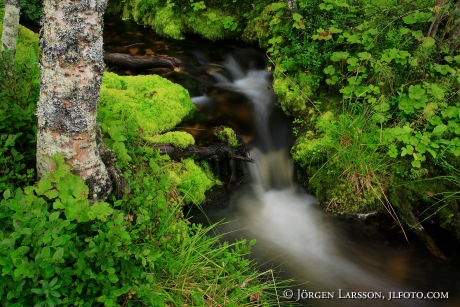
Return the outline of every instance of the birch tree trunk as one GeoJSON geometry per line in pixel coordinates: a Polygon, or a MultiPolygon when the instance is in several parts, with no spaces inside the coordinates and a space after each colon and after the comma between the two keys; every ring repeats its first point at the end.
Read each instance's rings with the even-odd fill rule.
{"type": "Polygon", "coordinates": [[[20,11],[20,0],[5,0],[5,13],[3,23],[3,30],[2,34],[1,41],[0,51],[4,51],[11,50],[13,51],[12,57],[14,58],[14,53],[15,53],[18,36],[19,23],[20,11]]]}
{"type": "Polygon", "coordinates": [[[42,35],[40,43],[42,51],[41,66],[41,86],[37,112],[38,122],[37,161],[37,170],[40,178],[47,173],[53,171],[55,166],[51,157],[60,152],[64,154],[66,162],[72,167],[73,172],[83,178],[90,189],[90,198],[94,200],[104,199],[109,195],[112,189],[112,183],[105,166],[100,156],[97,141],[97,106],[99,101],[100,87],[104,70],[102,29],[103,25],[103,15],[108,0],[64,0],[60,1],[44,0],[44,15],[42,19],[42,35]]]}

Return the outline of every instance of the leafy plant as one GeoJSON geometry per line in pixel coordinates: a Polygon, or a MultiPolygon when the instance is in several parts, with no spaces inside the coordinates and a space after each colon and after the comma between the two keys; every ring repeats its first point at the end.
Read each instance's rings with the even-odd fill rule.
{"type": "Polygon", "coordinates": [[[43,5],[41,0],[33,0],[31,1],[21,0],[21,16],[25,19],[33,22],[38,25],[43,14],[43,5]]]}
{"type": "MultiPolygon", "coordinates": [[[[274,88],[284,111],[295,118],[297,142],[292,151],[294,157],[304,168],[309,180],[308,186],[319,198],[324,209],[334,213],[345,214],[370,211],[378,209],[387,211],[394,216],[391,196],[402,194],[407,182],[451,175],[452,170],[441,160],[458,169],[459,143],[459,76],[458,50],[453,40],[452,27],[445,27],[444,21],[452,22],[459,13],[450,0],[437,7],[434,1],[397,2],[391,1],[362,1],[358,4],[340,0],[317,1],[299,1],[296,12],[289,11],[284,1],[266,4],[244,32],[246,37],[258,40],[269,51],[275,70],[274,88]]],[[[415,203],[398,209],[404,217],[413,216],[419,205],[415,203]]],[[[414,194],[422,197],[425,187],[420,186],[414,194]]],[[[401,203],[397,196],[394,203],[401,203]]]]}
{"type": "MultiPolygon", "coordinates": [[[[196,225],[191,227],[182,214],[182,200],[174,193],[167,170],[159,166],[158,158],[151,158],[148,164],[138,168],[135,174],[128,178],[132,186],[133,195],[126,199],[115,201],[113,205],[105,202],[89,203],[88,198],[88,189],[81,178],[71,174],[70,167],[64,163],[63,155],[55,157],[56,170],[34,185],[14,191],[5,190],[0,206],[0,263],[1,267],[0,284],[0,299],[4,306],[20,306],[33,304],[39,306],[138,306],[143,304],[153,306],[173,305],[178,306],[209,303],[213,304],[247,306],[254,304],[248,299],[267,302],[274,299],[272,290],[267,291],[269,285],[260,282],[261,275],[254,268],[253,262],[245,258],[254,242],[239,241],[231,244],[219,242],[222,238],[208,235],[212,228],[206,228],[196,225]]],[[[132,154],[134,161],[138,161],[136,155],[132,154]]]]}

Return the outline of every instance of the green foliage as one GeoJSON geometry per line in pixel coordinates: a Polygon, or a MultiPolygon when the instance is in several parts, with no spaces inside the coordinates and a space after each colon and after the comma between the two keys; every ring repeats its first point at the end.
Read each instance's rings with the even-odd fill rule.
{"type": "Polygon", "coordinates": [[[205,193],[217,183],[214,177],[209,171],[207,172],[196,164],[192,159],[188,158],[177,164],[173,164],[169,169],[169,177],[173,185],[177,185],[179,191],[183,198],[183,202],[188,203],[192,203],[198,205],[202,203],[205,199],[205,193]]]}
{"type": "Polygon", "coordinates": [[[242,25],[248,20],[246,16],[239,14],[246,8],[251,8],[251,4],[246,1],[238,1],[234,0],[230,1],[221,0],[211,2],[195,0],[176,0],[172,1],[158,0],[131,0],[127,1],[111,1],[109,11],[121,13],[126,18],[131,18],[139,23],[149,25],[158,33],[162,35],[177,39],[184,39],[186,34],[194,33],[213,40],[233,37],[241,31],[242,25]]]}
{"type": "Polygon", "coordinates": [[[274,288],[261,279],[252,262],[246,256],[254,242],[221,243],[221,238],[207,233],[213,230],[191,225],[183,216],[184,202],[199,202],[204,200],[206,190],[216,183],[205,163],[199,166],[193,161],[173,162],[145,144],[143,137],[152,136],[170,129],[195,109],[185,90],[158,77],[124,78],[109,74],[105,77],[100,116],[105,138],[119,156],[121,166],[132,188],[132,193],[112,203],[104,202],[90,203],[87,198],[88,189],[80,177],[73,175],[61,156],[55,157],[55,170],[33,186],[17,187],[33,180],[33,171],[24,172],[30,165],[23,161],[35,159],[35,104],[38,99],[39,80],[38,57],[38,40],[36,36],[27,37],[29,32],[21,29],[17,55],[14,66],[8,66],[7,61],[1,61],[0,163],[2,170],[0,213],[0,300],[3,306],[176,306],[215,304],[241,306],[253,305],[249,298],[265,304],[273,299],[274,288]]]}
{"type": "MultiPolygon", "coordinates": [[[[39,52],[38,47],[38,36],[24,27],[20,27],[16,54],[14,63],[9,62],[11,56],[9,52],[0,53],[0,154],[0,191],[33,182],[34,178],[35,158],[35,142],[36,126],[35,109],[39,94],[39,83],[40,73],[38,63],[39,52]]],[[[3,10],[0,10],[0,18],[3,18],[3,10]]],[[[0,34],[3,27],[0,21],[0,34]]]]}
{"type": "MultiPolygon", "coordinates": [[[[186,90],[180,86],[158,76],[121,76],[111,73],[105,73],[101,93],[101,104],[99,110],[99,117],[103,131],[106,135],[105,142],[109,147],[115,151],[120,161],[119,166],[129,168],[143,158],[136,157],[137,153],[131,148],[140,148],[152,154],[156,153],[144,146],[146,142],[161,143],[169,143],[184,149],[195,142],[190,134],[183,132],[168,132],[160,134],[172,128],[179,123],[195,109],[186,90]]],[[[174,190],[170,192],[184,203],[199,204],[205,200],[205,192],[217,183],[212,174],[196,165],[192,160],[187,159],[180,163],[171,161],[168,157],[160,158],[155,159],[148,159],[142,163],[147,162],[155,169],[164,169],[168,177],[164,184],[174,190]]]]}
{"type": "Polygon", "coordinates": [[[82,306],[91,306],[104,291],[112,293],[114,298],[119,297],[114,292],[119,286],[112,280],[108,281],[106,268],[110,267],[110,256],[114,254],[114,246],[103,247],[99,243],[93,253],[89,247],[97,242],[103,234],[89,221],[106,221],[115,211],[106,203],[90,204],[88,200],[88,189],[81,178],[70,173],[70,167],[65,164],[62,155],[55,159],[56,171],[47,176],[35,186],[29,186],[23,189],[18,189],[13,194],[8,188],[3,194],[3,199],[0,206],[1,217],[0,260],[2,268],[0,298],[4,306],[34,305],[39,306],[60,306],[72,303],[82,306]],[[86,252],[81,252],[86,248],[86,252]]]}
{"type": "Polygon", "coordinates": [[[143,304],[151,306],[179,306],[210,301],[224,305],[233,304],[244,307],[250,295],[261,294],[267,286],[258,282],[251,260],[245,258],[253,242],[240,241],[232,244],[220,243],[220,237],[209,237],[209,230],[198,226],[190,227],[182,217],[181,203],[174,200],[167,182],[168,175],[151,160],[148,167],[141,169],[132,180],[134,196],[128,200],[119,200],[115,202],[116,209],[106,202],[90,203],[87,198],[89,190],[81,178],[72,174],[62,155],[55,158],[56,170],[48,175],[34,186],[29,186],[12,193],[9,189],[4,192],[0,207],[0,262],[1,266],[0,285],[0,298],[3,306],[120,306],[138,306],[143,304]]]}
{"type": "Polygon", "coordinates": [[[228,144],[233,147],[237,147],[241,145],[234,130],[232,128],[228,127],[221,127],[218,129],[216,129],[214,133],[219,140],[228,144]]]}
{"type": "Polygon", "coordinates": [[[178,131],[173,131],[171,132],[166,132],[166,133],[151,137],[145,137],[146,140],[153,143],[168,144],[170,144],[180,148],[184,149],[191,145],[195,145],[195,140],[192,135],[186,132],[178,131]]]}
{"type": "MultiPolygon", "coordinates": [[[[298,138],[292,152],[294,157],[305,169],[310,179],[309,186],[319,198],[324,208],[336,213],[366,212],[381,208],[387,210],[393,196],[396,204],[400,204],[398,194],[403,195],[409,181],[452,176],[452,169],[458,169],[459,143],[460,71],[458,49],[452,41],[452,30],[442,24],[436,35],[431,35],[437,14],[442,11],[446,18],[455,19],[455,8],[451,6],[437,7],[434,1],[414,1],[410,3],[393,1],[368,1],[354,2],[338,0],[299,1],[295,14],[289,11],[282,1],[266,5],[258,17],[254,18],[245,32],[247,36],[258,40],[267,47],[275,65],[274,86],[284,111],[296,118],[295,132],[298,138]],[[299,32],[302,23],[306,27],[299,32]]],[[[411,216],[402,211],[413,210],[421,213],[419,200],[425,197],[428,186],[412,189],[409,206],[398,206],[403,216],[411,216]]],[[[450,216],[452,212],[444,215],[441,203],[435,202],[432,210],[443,227],[453,229],[458,226],[450,216]]],[[[456,189],[452,186],[444,185],[437,190],[447,193],[456,189]]]]}
{"type": "Polygon", "coordinates": [[[34,151],[25,149],[21,152],[17,150],[22,148],[21,144],[18,140],[22,135],[21,133],[14,134],[0,134],[0,168],[1,166],[0,175],[0,192],[7,188],[12,188],[28,182],[33,182],[35,176],[33,168],[28,168],[33,166],[31,157],[24,156],[28,154],[33,154],[34,151]]]}
{"type": "Polygon", "coordinates": [[[316,121],[317,131],[307,131],[300,136],[292,150],[294,158],[310,171],[311,186],[318,194],[320,201],[328,201],[327,210],[332,213],[339,214],[350,214],[370,211],[385,208],[379,206],[387,184],[385,180],[388,163],[386,158],[380,153],[381,141],[379,131],[372,125],[371,117],[367,115],[344,113],[336,115],[329,111],[321,115],[316,121]]]}
{"type": "Polygon", "coordinates": [[[38,25],[43,14],[43,7],[42,0],[21,0],[21,9],[20,7],[21,13],[21,17],[25,19],[33,22],[37,24],[38,25]]]}

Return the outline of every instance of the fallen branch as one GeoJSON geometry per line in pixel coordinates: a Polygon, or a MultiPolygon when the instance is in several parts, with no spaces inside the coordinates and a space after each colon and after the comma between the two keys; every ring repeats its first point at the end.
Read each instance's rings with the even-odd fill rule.
{"type": "Polygon", "coordinates": [[[247,150],[243,147],[232,147],[228,145],[224,144],[213,145],[207,146],[200,146],[192,145],[184,149],[179,148],[169,144],[154,144],[153,147],[160,150],[162,154],[168,154],[172,158],[176,160],[191,157],[198,159],[202,159],[206,160],[213,159],[219,160],[224,159],[237,160],[241,161],[252,162],[253,160],[247,156],[247,150]]]}
{"type": "Polygon", "coordinates": [[[144,70],[154,68],[169,68],[173,70],[177,67],[181,65],[181,60],[177,58],[173,57],[165,56],[159,56],[137,57],[128,54],[122,53],[104,53],[104,60],[106,64],[116,66],[120,68],[138,70],[144,70]]]}

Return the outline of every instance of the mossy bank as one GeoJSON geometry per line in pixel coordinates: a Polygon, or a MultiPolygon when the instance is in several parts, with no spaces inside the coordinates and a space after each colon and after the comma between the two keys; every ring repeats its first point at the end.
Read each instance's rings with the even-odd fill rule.
{"type": "Polygon", "coordinates": [[[184,89],[158,77],[121,77],[107,73],[102,90],[99,118],[107,145],[118,154],[118,164],[131,188],[122,198],[110,197],[106,202],[90,203],[88,199],[88,189],[81,178],[72,174],[60,154],[55,157],[56,170],[34,184],[35,111],[39,85],[38,52],[38,35],[21,28],[15,67],[0,65],[2,96],[0,140],[2,171],[0,213],[0,261],[2,273],[0,277],[0,300],[3,306],[185,306],[192,305],[251,306],[255,304],[274,304],[273,282],[263,282],[266,275],[256,271],[254,263],[246,257],[253,243],[244,241],[226,243],[208,233],[213,229],[192,224],[183,217],[184,203],[199,203],[203,201],[206,190],[217,182],[205,165],[199,165],[190,159],[175,163],[152,148],[148,138],[162,135],[193,111],[194,107],[184,89]]]}
{"type": "Polygon", "coordinates": [[[293,119],[297,140],[292,150],[292,155],[302,168],[299,178],[307,178],[302,184],[319,198],[322,209],[332,214],[344,215],[375,212],[390,213],[398,224],[406,229],[422,229],[425,222],[437,224],[460,237],[460,213],[458,204],[460,139],[459,105],[460,71],[458,8],[449,0],[440,6],[434,1],[418,0],[410,4],[392,1],[362,1],[359,5],[342,0],[294,1],[295,6],[289,7],[286,1],[259,1],[250,5],[245,1],[227,1],[176,1],[172,2],[134,0],[113,2],[112,10],[143,24],[151,25],[159,33],[182,39],[187,33],[195,33],[212,39],[237,38],[257,44],[266,49],[274,68],[274,86],[281,108],[293,119]],[[214,23],[216,14],[220,16],[216,29],[230,27],[224,32],[209,33],[213,27],[203,29],[200,25],[214,23]],[[176,28],[172,27],[173,20],[181,20],[176,28]]]}

